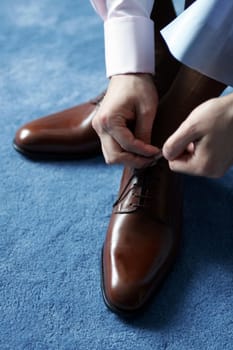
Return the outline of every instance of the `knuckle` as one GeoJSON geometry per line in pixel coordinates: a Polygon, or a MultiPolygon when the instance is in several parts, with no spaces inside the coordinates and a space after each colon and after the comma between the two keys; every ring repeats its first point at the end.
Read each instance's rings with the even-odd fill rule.
{"type": "Polygon", "coordinates": [[[92,121],[92,125],[95,130],[107,130],[109,127],[109,118],[107,114],[103,113],[99,113],[94,117],[92,121]]]}
{"type": "Polygon", "coordinates": [[[172,165],[168,167],[170,168],[170,170],[175,173],[189,174],[192,173],[190,169],[180,166],[172,165]]]}
{"type": "Polygon", "coordinates": [[[111,162],[109,158],[105,158],[105,162],[107,165],[111,165],[111,162]]]}
{"type": "Polygon", "coordinates": [[[170,170],[174,171],[178,171],[177,167],[175,162],[169,162],[169,166],[170,170]]]}
{"type": "Polygon", "coordinates": [[[209,176],[214,173],[214,169],[215,170],[209,160],[205,160],[204,164],[203,165],[203,170],[202,168],[204,175],[209,176]]]}
{"type": "Polygon", "coordinates": [[[112,156],[106,156],[105,159],[106,164],[111,165],[119,163],[118,162],[118,158],[114,155],[110,155],[112,156]]]}
{"type": "Polygon", "coordinates": [[[99,120],[100,124],[103,129],[107,129],[109,125],[109,119],[107,115],[108,114],[102,114],[101,116],[100,114],[99,120]]]}
{"type": "Polygon", "coordinates": [[[151,119],[155,117],[155,110],[153,109],[149,106],[144,106],[144,107],[142,111],[143,118],[144,117],[149,119],[150,117],[151,119]]]}
{"type": "Polygon", "coordinates": [[[92,120],[92,127],[95,128],[93,129],[97,131],[98,127],[98,125],[96,117],[95,116],[92,120]]]}
{"type": "Polygon", "coordinates": [[[212,178],[218,177],[218,171],[215,165],[211,159],[205,158],[199,169],[198,173],[203,176],[210,177],[214,177],[212,178]]]}
{"type": "Polygon", "coordinates": [[[107,165],[111,165],[112,163],[110,157],[106,156],[105,157],[105,162],[107,165]]]}
{"type": "Polygon", "coordinates": [[[213,178],[218,179],[216,178],[221,178],[223,175],[224,177],[225,171],[221,169],[214,169],[216,170],[212,172],[210,177],[213,178]]]}

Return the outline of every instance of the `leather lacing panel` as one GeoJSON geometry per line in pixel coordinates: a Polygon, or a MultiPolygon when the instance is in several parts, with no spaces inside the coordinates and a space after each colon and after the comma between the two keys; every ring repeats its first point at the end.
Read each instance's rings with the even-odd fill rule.
{"type": "Polygon", "coordinates": [[[147,168],[141,169],[133,169],[132,173],[117,199],[113,205],[114,211],[116,213],[127,213],[134,212],[141,208],[145,208],[150,205],[150,201],[153,197],[147,192],[151,192],[149,190],[151,182],[155,183],[159,183],[159,181],[161,170],[162,162],[158,160],[155,161],[147,168]],[[151,169],[157,167],[155,172],[153,169],[151,169]]]}

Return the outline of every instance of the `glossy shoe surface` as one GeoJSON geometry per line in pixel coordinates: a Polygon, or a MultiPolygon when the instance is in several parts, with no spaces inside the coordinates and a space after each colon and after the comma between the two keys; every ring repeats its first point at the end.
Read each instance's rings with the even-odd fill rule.
{"type": "Polygon", "coordinates": [[[92,120],[105,93],[88,102],[81,104],[69,109],[44,117],[35,120],[21,127],[16,133],[13,144],[16,150],[27,156],[34,158],[76,158],[94,155],[101,153],[101,148],[99,139],[96,133],[92,127],[92,120]]]}
{"type": "Polygon", "coordinates": [[[114,205],[102,253],[102,290],[105,303],[114,312],[127,315],[134,313],[142,308],[160,285],[173,265],[179,246],[180,240],[182,205],[182,188],[180,176],[169,171],[166,160],[160,160],[156,166],[142,170],[133,170],[125,167],[121,183],[119,197],[114,205]]]}

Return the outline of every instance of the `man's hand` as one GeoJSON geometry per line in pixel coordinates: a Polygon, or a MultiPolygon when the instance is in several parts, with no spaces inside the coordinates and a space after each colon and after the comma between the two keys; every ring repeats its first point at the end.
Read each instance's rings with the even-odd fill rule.
{"type": "Polygon", "coordinates": [[[157,91],[151,76],[148,74],[126,74],[124,75],[117,75],[112,77],[106,94],[97,113],[93,119],[93,126],[100,138],[103,152],[106,163],[111,164],[119,163],[136,168],[140,168],[150,164],[153,158],[160,150],[150,144],[151,140],[151,133],[153,124],[157,109],[158,101],[157,91]]]}
{"type": "Polygon", "coordinates": [[[227,96],[211,99],[196,108],[192,112],[173,135],[165,142],[163,149],[163,154],[168,161],[171,170],[179,172],[202,176],[213,177],[221,177],[233,163],[233,93],[227,96]]]}

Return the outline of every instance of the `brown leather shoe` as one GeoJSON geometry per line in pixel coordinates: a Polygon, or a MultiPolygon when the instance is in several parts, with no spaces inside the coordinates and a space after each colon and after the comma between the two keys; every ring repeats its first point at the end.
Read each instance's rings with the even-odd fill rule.
{"type": "Polygon", "coordinates": [[[114,205],[102,254],[102,290],[105,303],[112,311],[125,315],[129,315],[141,309],[161,283],[169,271],[177,254],[180,240],[182,205],[182,189],[181,176],[170,171],[165,160],[161,158],[155,166],[142,170],[133,170],[128,168],[124,170],[118,199],[114,205]]]}
{"type": "Polygon", "coordinates": [[[99,139],[96,133],[92,127],[92,119],[105,93],[103,93],[92,100],[74,107],[33,121],[23,126],[17,131],[13,144],[15,149],[26,156],[33,158],[77,158],[95,155],[102,152],[99,139]]]}

